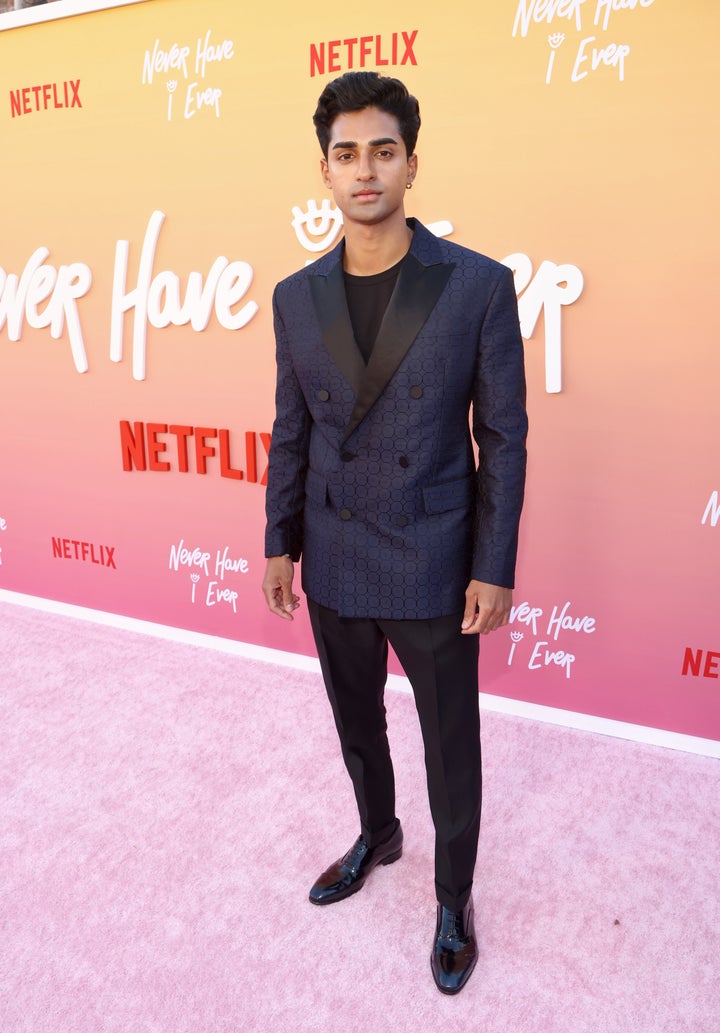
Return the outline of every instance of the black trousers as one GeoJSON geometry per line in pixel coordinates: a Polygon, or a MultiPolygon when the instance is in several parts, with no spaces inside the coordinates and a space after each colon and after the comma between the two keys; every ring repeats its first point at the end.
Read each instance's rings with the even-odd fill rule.
{"type": "Polygon", "coordinates": [[[364,838],[370,847],[388,838],[395,826],[395,782],[388,741],[384,693],[387,671],[388,641],[392,645],[412,686],[423,738],[430,809],[435,828],[435,887],[438,901],[455,912],[461,910],[469,898],[477,853],[481,805],[481,761],[478,690],[478,636],[460,635],[461,613],[428,620],[395,620],[346,618],[308,599],[309,613],[324,680],[340,740],[343,757],[354,788],[364,838]]]}

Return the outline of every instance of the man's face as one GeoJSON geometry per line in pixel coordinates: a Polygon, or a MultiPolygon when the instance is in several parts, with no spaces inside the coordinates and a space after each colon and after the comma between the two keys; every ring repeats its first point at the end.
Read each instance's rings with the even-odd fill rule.
{"type": "Polygon", "coordinates": [[[343,214],[345,222],[355,222],[366,225],[376,225],[394,217],[404,219],[404,196],[407,184],[413,180],[417,170],[417,160],[414,155],[408,158],[396,117],[373,107],[339,115],[332,125],[327,159],[321,159],[323,182],[331,189],[336,204],[343,214]]]}

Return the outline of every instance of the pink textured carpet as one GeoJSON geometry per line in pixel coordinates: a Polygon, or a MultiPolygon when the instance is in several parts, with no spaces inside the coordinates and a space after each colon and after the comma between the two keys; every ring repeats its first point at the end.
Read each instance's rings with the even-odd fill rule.
{"type": "Polygon", "coordinates": [[[0,609],[2,751],[0,755],[0,1032],[5,1033],[273,1033],[455,1030],[512,1033],[717,1033],[720,1029],[720,764],[713,760],[488,713],[484,714],[485,806],[475,894],[482,954],[472,981],[458,998],[445,998],[434,989],[428,965],[434,920],[432,842],[417,721],[411,697],[389,692],[387,709],[407,848],[401,862],[375,872],[361,893],[330,908],[314,908],[305,899],[312,880],[358,833],[320,677],[2,603],[0,609]]]}

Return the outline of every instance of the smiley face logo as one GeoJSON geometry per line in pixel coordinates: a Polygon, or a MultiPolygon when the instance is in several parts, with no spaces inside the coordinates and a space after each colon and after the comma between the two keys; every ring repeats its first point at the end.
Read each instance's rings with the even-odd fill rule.
{"type": "Polygon", "coordinates": [[[292,210],[294,217],[291,224],[295,231],[298,240],[305,249],[314,253],[321,252],[334,243],[340,232],[343,221],[342,214],[338,208],[332,208],[330,200],[325,198],[319,208],[315,200],[308,200],[306,211],[295,205],[292,210]]]}

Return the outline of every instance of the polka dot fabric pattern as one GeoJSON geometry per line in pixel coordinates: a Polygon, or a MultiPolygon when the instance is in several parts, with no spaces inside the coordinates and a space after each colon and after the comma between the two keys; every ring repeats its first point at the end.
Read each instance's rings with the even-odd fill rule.
{"type": "Polygon", "coordinates": [[[413,220],[414,236],[367,367],[354,341],[342,283],[342,243],[326,256],[277,285],[274,300],[278,376],[268,479],[266,555],[302,556],[303,589],[312,599],[344,616],[395,619],[427,619],[463,610],[465,589],[471,578],[509,587],[513,586],[519,522],[524,490],[526,425],[523,353],[512,274],[506,267],[456,244],[438,239],[413,220]],[[469,412],[480,459],[476,468],[470,432],[469,412]]]}

